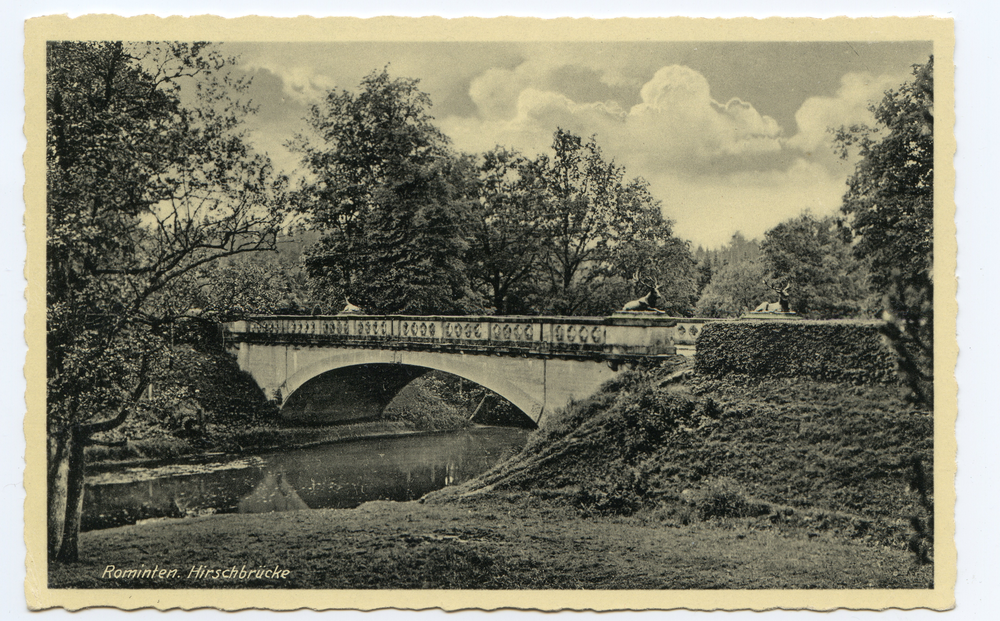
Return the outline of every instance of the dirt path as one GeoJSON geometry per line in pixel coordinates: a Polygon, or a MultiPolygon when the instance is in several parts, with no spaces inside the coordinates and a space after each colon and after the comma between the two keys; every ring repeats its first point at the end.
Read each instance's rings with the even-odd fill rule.
{"type": "Polygon", "coordinates": [[[933,576],[930,567],[918,567],[906,551],[858,544],[829,533],[771,529],[755,530],[746,522],[704,522],[682,527],[666,526],[647,514],[628,517],[582,518],[572,510],[526,499],[515,503],[494,499],[470,505],[373,502],[352,510],[312,510],[252,515],[223,515],[181,520],[167,520],[82,534],[82,561],[52,568],[51,587],[106,588],[310,588],[619,589],[926,588],[933,576]],[[155,569],[147,578],[138,572],[155,569]]]}

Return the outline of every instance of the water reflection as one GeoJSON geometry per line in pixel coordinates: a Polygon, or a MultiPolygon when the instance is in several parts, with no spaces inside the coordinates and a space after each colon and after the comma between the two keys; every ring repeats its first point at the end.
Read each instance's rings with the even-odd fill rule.
{"type": "Polygon", "coordinates": [[[125,482],[108,476],[88,481],[83,520],[83,530],[106,528],[150,518],[195,516],[219,512],[253,513],[311,508],[348,508],[369,500],[413,500],[433,490],[463,482],[492,467],[499,459],[520,449],[529,433],[521,429],[485,427],[443,434],[364,440],[262,455],[255,459],[233,460],[207,467],[203,463],[194,474],[186,474],[173,467],[170,475],[154,476],[150,472],[130,471],[125,482]]]}
{"type": "Polygon", "coordinates": [[[288,482],[284,472],[278,472],[268,471],[261,482],[254,489],[250,494],[241,499],[237,507],[239,513],[259,513],[307,509],[310,508],[302,499],[288,482]]]}

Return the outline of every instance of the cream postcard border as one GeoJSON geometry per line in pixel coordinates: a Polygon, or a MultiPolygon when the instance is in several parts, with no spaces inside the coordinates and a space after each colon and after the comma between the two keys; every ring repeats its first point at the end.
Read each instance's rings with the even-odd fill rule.
{"type": "Polygon", "coordinates": [[[957,560],[954,525],[957,388],[954,373],[958,352],[956,337],[956,259],[954,139],[954,21],[940,18],[813,18],[723,19],[656,18],[596,20],[592,19],[474,18],[277,18],[249,17],[230,19],[216,17],[172,18],[89,15],[73,19],[63,16],[30,19],[25,26],[25,133],[29,142],[24,158],[26,176],[27,296],[26,336],[29,348],[25,368],[27,391],[25,490],[26,598],[31,609],[94,607],[140,608],[299,609],[526,609],[543,610],[754,609],[947,609],[953,607],[957,560]],[[117,40],[125,35],[132,40],[276,41],[571,41],[575,40],[636,41],[892,41],[933,40],[935,59],[935,402],[934,430],[935,538],[934,590],[533,591],[361,590],[121,590],[49,589],[45,541],[45,41],[50,40],[117,40]]]}

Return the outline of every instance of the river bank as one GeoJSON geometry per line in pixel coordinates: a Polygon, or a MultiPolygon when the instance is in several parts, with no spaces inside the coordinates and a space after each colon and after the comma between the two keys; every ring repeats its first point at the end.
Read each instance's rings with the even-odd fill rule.
{"type": "MultiPolygon", "coordinates": [[[[92,450],[88,456],[87,472],[93,473],[129,467],[152,467],[165,463],[210,460],[231,456],[243,456],[278,450],[292,450],[345,441],[434,433],[439,430],[420,428],[412,423],[404,421],[366,421],[366,422],[326,426],[287,426],[271,425],[224,431],[210,430],[211,439],[197,442],[180,439],[138,441],[119,451],[109,450],[92,450]]],[[[100,449],[105,447],[87,447],[100,449]]]]}
{"type": "MultiPolygon", "coordinates": [[[[243,412],[225,414],[202,412],[200,421],[190,429],[173,427],[167,423],[178,418],[178,410],[184,420],[195,422],[199,417],[195,407],[184,408],[184,403],[160,406],[167,414],[136,416],[121,427],[99,437],[97,442],[85,448],[88,471],[100,471],[126,466],[153,465],[179,459],[191,460],[210,459],[225,455],[244,455],[276,450],[288,450],[349,440],[466,429],[474,424],[470,419],[483,391],[451,390],[459,378],[445,378],[440,374],[430,373],[415,380],[398,394],[377,419],[342,422],[334,421],[325,424],[282,418],[274,404],[259,403],[243,412]]],[[[513,424],[507,417],[500,416],[499,424],[513,424]]]]}

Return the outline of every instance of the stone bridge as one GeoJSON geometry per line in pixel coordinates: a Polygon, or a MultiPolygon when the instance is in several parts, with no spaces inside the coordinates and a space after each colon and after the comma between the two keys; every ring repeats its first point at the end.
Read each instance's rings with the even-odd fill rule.
{"type": "Polygon", "coordinates": [[[506,398],[537,424],[546,413],[592,395],[601,384],[615,376],[629,362],[693,352],[694,340],[704,320],[672,318],[644,313],[619,313],[611,317],[391,316],[346,315],[328,316],[266,316],[225,325],[226,347],[236,355],[240,368],[250,373],[269,397],[280,401],[283,414],[328,421],[376,417],[406,384],[431,369],[447,372],[481,385],[506,398]]]}

